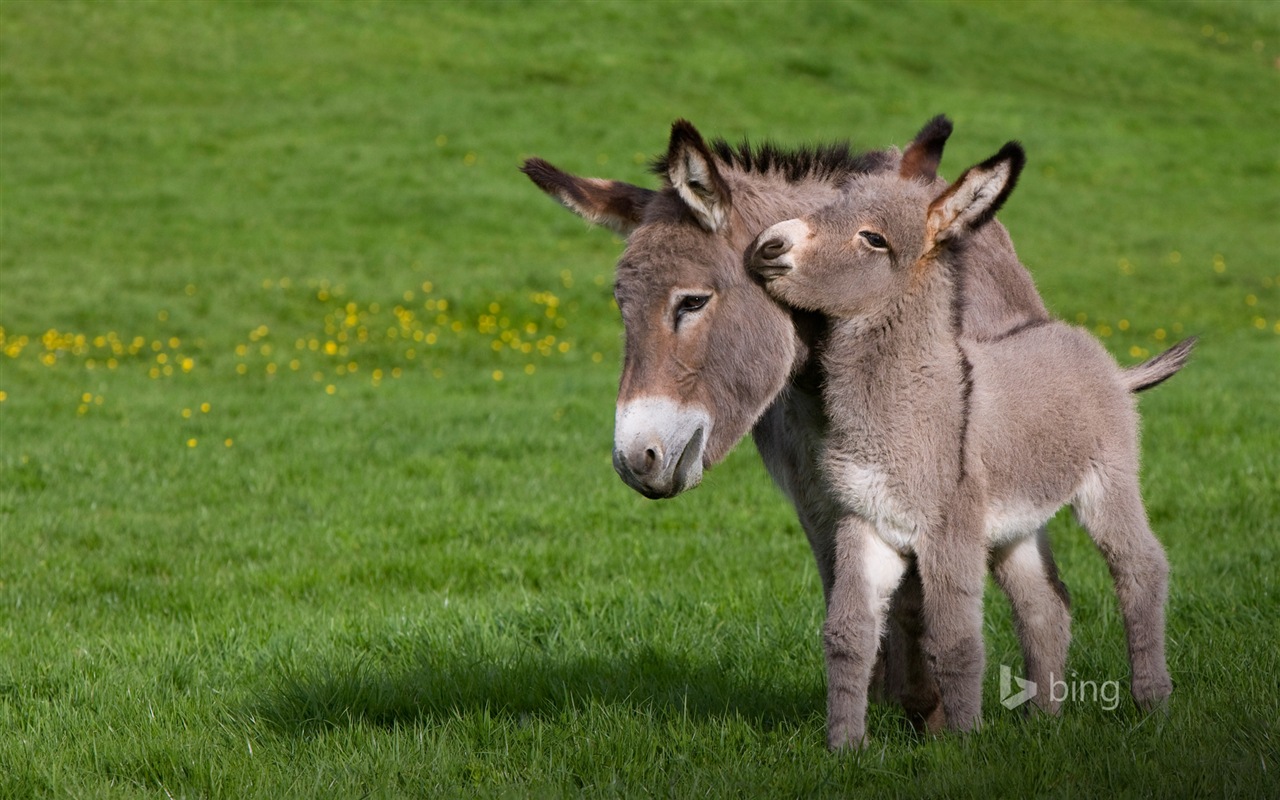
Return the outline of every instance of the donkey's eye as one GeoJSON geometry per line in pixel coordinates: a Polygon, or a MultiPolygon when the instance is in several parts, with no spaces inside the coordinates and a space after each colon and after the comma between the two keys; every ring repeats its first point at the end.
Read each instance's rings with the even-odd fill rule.
{"type": "Polygon", "coordinates": [[[859,236],[873,248],[878,249],[888,249],[888,243],[886,239],[881,235],[872,231],[867,230],[859,231],[859,236]]]}
{"type": "Polygon", "coordinates": [[[676,308],[676,312],[677,320],[687,314],[695,313],[703,309],[709,301],[711,295],[687,295],[680,298],[676,308]]]}

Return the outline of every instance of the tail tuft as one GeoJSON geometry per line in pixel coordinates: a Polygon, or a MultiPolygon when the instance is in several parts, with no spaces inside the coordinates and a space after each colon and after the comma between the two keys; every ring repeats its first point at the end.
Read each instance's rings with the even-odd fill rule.
{"type": "Polygon", "coordinates": [[[1171,377],[1185,365],[1198,338],[1193,336],[1183,340],[1167,350],[1148,360],[1123,370],[1126,385],[1130,392],[1140,392],[1153,387],[1171,377]]]}

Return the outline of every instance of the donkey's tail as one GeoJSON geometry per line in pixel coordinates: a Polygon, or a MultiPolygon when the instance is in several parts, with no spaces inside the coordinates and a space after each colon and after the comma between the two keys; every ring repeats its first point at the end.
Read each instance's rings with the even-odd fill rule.
{"type": "Polygon", "coordinates": [[[1125,383],[1130,392],[1140,392],[1153,387],[1171,377],[1185,365],[1198,338],[1193,336],[1183,340],[1167,350],[1148,360],[1122,370],[1125,383]]]}

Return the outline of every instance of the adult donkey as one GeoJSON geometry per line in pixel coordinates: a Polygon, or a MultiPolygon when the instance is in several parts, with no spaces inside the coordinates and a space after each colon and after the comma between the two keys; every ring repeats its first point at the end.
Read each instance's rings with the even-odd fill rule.
{"type": "MultiPolygon", "coordinates": [[[[692,124],[681,119],[673,124],[667,151],[651,168],[664,184],[656,191],[618,181],[573,176],[536,157],[526,161],[522,171],[540,188],[579,216],[626,236],[626,245],[617,265],[614,291],[625,328],[624,360],[616,412],[613,461],[620,477],[648,498],[669,498],[699,484],[703,470],[719,462],[750,430],[769,473],[793,503],[814,554],[826,597],[830,598],[835,570],[834,530],[839,508],[817,465],[829,422],[822,406],[820,365],[813,356],[824,335],[819,317],[785,312],[742,267],[742,253],[763,228],[829,206],[857,175],[898,169],[902,156],[895,149],[854,154],[847,144],[792,149],[704,140],[692,124]]],[[[1048,319],[1047,311],[1002,225],[986,226],[967,249],[961,325],[970,338],[995,338],[1015,328],[1048,319]]],[[[905,629],[891,634],[881,667],[886,691],[929,728],[941,726],[940,704],[918,648],[919,580],[910,572],[895,595],[895,621],[905,629]]],[[[1044,609],[1019,587],[1054,584],[1065,616],[1067,598],[1046,545],[1032,558],[1011,558],[992,564],[993,576],[1011,600],[1018,629],[1023,632],[1044,609]]],[[[936,167],[953,126],[941,115],[922,128],[907,153],[936,167]]],[[[1034,660],[1023,642],[1030,672],[1034,660]]]]}

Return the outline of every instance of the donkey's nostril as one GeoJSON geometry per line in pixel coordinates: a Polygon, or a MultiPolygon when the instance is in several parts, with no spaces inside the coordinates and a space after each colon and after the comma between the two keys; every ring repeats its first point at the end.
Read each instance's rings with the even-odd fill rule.
{"type": "Polygon", "coordinates": [[[758,252],[761,258],[767,260],[773,260],[788,252],[791,248],[790,243],[779,237],[775,237],[762,244],[758,252]]]}
{"type": "Polygon", "coordinates": [[[652,470],[659,458],[657,451],[653,448],[647,448],[644,453],[645,459],[643,467],[646,473],[652,470]]]}

